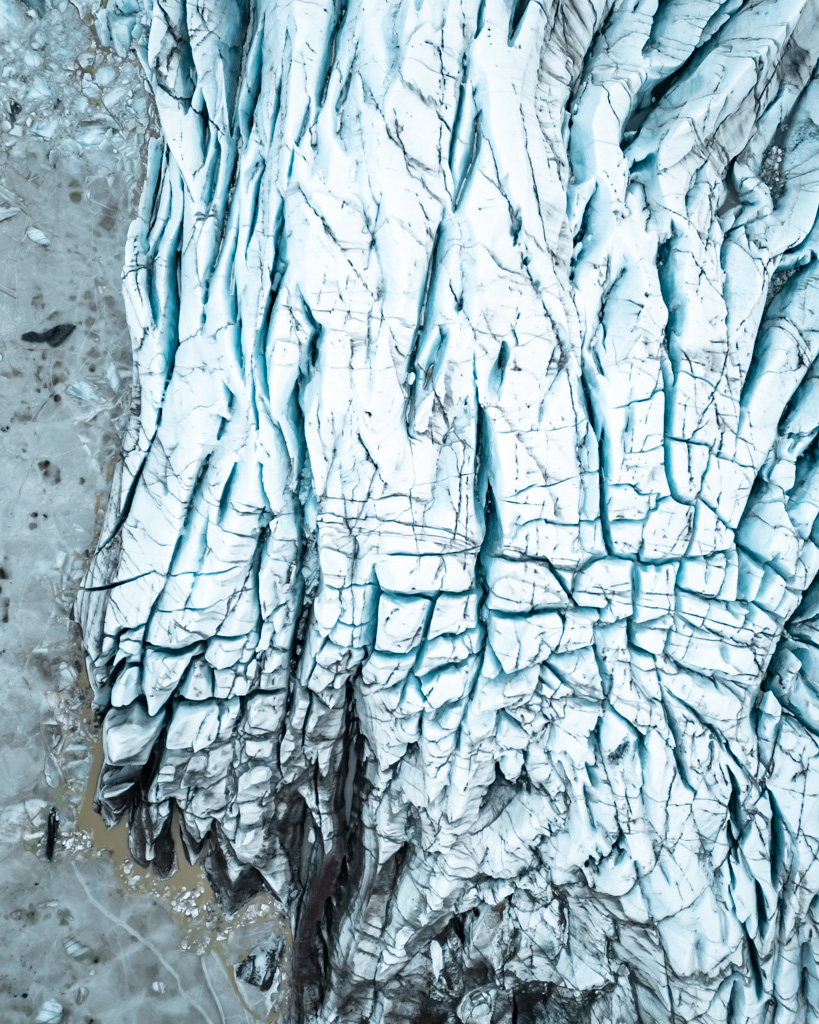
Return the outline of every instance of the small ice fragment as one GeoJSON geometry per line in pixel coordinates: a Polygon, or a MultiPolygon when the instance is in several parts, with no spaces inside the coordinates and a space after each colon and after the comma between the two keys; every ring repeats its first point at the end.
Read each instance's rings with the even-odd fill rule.
{"type": "Polygon", "coordinates": [[[53,999],[46,999],[39,1008],[34,1024],[60,1024],[62,1019],[63,1009],[60,1003],[53,999]]]}
{"type": "Polygon", "coordinates": [[[20,212],[19,208],[13,207],[0,207],[0,222],[4,221],[13,217],[20,212]]]}
{"type": "Polygon", "coordinates": [[[68,955],[74,958],[80,958],[90,951],[89,949],[72,936],[71,936],[63,940],[64,947],[68,955]]]}
{"type": "Polygon", "coordinates": [[[103,66],[97,69],[95,77],[98,84],[103,87],[111,85],[116,80],[116,73],[115,69],[109,66],[103,66]]]}
{"type": "Polygon", "coordinates": [[[52,118],[32,128],[32,134],[39,138],[49,140],[54,138],[58,132],[61,124],[57,118],[52,118]]]}
{"type": "Polygon", "coordinates": [[[441,945],[436,940],[432,940],[430,944],[430,952],[432,964],[433,977],[437,980],[440,975],[443,968],[443,950],[441,945]]]}
{"type": "Polygon", "coordinates": [[[36,102],[52,99],[53,93],[45,78],[41,75],[35,75],[27,91],[27,99],[32,102],[36,102]]]}
{"type": "Polygon", "coordinates": [[[105,130],[104,126],[98,123],[86,123],[75,135],[76,141],[82,146],[86,146],[91,147],[100,145],[105,137],[105,130]]]}
{"type": "Polygon", "coordinates": [[[106,372],[106,378],[113,392],[118,393],[121,386],[121,379],[113,363],[109,363],[106,372]]]}
{"type": "Polygon", "coordinates": [[[78,380],[69,385],[67,390],[69,394],[81,401],[92,403],[99,403],[102,401],[100,393],[94,385],[85,380],[78,380]]]}
{"type": "Polygon", "coordinates": [[[151,990],[155,993],[160,995],[165,993],[166,989],[166,985],[163,981],[155,980],[151,985],[151,990]]]}
{"type": "Polygon", "coordinates": [[[33,227],[29,227],[26,231],[27,237],[34,243],[45,246],[50,244],[50,238],[40,229],[33,227]]]}
{"type": "Polygon", "coordinates": [[[120,85],[106,91],[103,97],[103,101],[106,107],[110,108],[116,105],[124,99],[127,94],[127,90],[124,86],[120,85]]]}

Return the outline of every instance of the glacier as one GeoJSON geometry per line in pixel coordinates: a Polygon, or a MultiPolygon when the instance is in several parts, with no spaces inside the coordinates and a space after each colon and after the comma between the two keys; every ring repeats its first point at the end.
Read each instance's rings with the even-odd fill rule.
{"type": "Polygon", "coordinates": [[[262,987],[285,965],[292,975],[292,1019],[319,1024],[718,1024],[819,1021],[819,222],[819,3],[804,0],[113,0],[96,15],[102,43],[138,52],[163,132],[148,150],[141,210],[130,231],[122,280],[135,360],[132,412],[100,537],[76,604],[105,747],[96,805],[109,825],[127,815],[134,858],[172,871],[175,827],[230,909],[266,889],[280,902],[292,932],[265,969],[243,968],[262,987]]]}

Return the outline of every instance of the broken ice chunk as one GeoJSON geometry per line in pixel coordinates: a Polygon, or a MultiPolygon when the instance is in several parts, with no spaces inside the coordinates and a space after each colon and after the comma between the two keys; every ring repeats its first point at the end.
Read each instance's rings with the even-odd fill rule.
{"type": "Polygon", "coordinates": [[[67,389],[68,394],[82,402],[97,404],[102,404],[103,399],[99,391],[95,385],[88,381],[80,379],[72,382],[67,389]]]}
{"type": "Polygon", "coordinates": [[[35,1024],[61,1024],[63,1013],[63,1007],[56,999],[47,999],[41,1005],[35,1018],[35,1024]]]}
{"type": "Polygon", "coordinates": [[[441,593],[437,599],[431,617],[427,635],[429,640],[448,634],[462,633],[475,626],[477,622],[478,594],[475,590],[459,594],[441,593]]]}
{"type": "Polygon", "coordinates": [[[431,707],[437,709],[448,703],[460,700],[466,693],[473,677],[476,659],[472,657],[466,661],[456,665],[450,665],[421,679],[421,686],[424,696],[431,707]]]}
{"type": "Polygon", "coordinates": [[[191,663],[179,691],[181,697],[193,701],[204,700],[214,695],[214,672],[212,666],[203,660],[198,658],[191,663]]]}
{"type": "Polygon", "coordinates": [[[511,613],[528,611],[532,609],[555,609],[569,607],[570,601],[565,586],[545,562],[532,560],[518,561],[500,558],[491,558],[486,563],[486,580],[489,590],[486,605],[488,609],[511,613]]]}
{"type": "Polygon", "coordinates": [[[139,665],[127,665],[117,677],[111,692],[111,703],[113,707],[125,707],[133,703],[141,695],[140,676],[141,671],[139,665]]]}
{"type": "Polygon", "coordinates": [[[166,738],[166,748],[170,750],[188,749],[195,752],[211,746],[218,737],[226,702],[221,702],[214,699],[191,702],[182,700],[175,706],[166,738]]]}
{"type": "Polygon", "coordinates": [[[161,714],[150,715],[143,703],[138,701],[125,708],[112,708],[105,717],[103,728],[103,748],[106,760],[110,765],[137,765],[146,763],[154,743],[165,724],[165,716],[161,714]]]}
{"type": "Polygon", "coordinates": [[[189,663],[196,654],[201,652],[201,647],[173,654],[157,648],[147,647],[144,656],[142,684],[150,714],[154,715],[167,701],[178,685],[186,670],[189,663]]]}
{"type": "Polygon", "coordinates": [[[403,597],[399,595],[383,593],[379,601],[376,646],[377,650],[406,653],[418,645],[426,622],[431,604],[429,599],[422,597],[403,597]]]}
{"type": "Polygon", "coordinates": [[[488,643],[497,657],[505,673],[511,674],[529,666],[544,662],[558,645],[564,632],[564,619],[556,612],[540,612],[524,616],[500,615],[491,612],[487,619],[488,643]]]}
{"type": "Polygon", "coordinates": [[[579,572],[571,592],[580,607],[608,608],[615,619],[624,618],[630,614],[632,609],[632,595],[631,562],[625,559],[611,558],[601,558],[592,562],[579,572]]]}
{"type": "Polygon", "coordinates": [[[74,937],[70,936],[63,940],[63,943],[66,953],[73,958],[78,959],[82,957],[89,952],[88,947],[84,945],[74,937]]]}

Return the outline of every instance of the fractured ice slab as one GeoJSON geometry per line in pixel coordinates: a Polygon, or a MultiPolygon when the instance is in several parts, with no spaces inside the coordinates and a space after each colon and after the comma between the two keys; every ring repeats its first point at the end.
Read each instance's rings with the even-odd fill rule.
{"type": "Polygon", "coordinates": [[[134,410],[100,540],[77,605],[106,740],[97,803],[109,822],[129,811],[135,856],[171,868],[173,807],[192,855],[210,843],[210,865],[233,901],[267,885],[290,913],[297,1016],[307,1022],[742,1022],[818,1020],[819,733],[819,441],[819,8],[814,0],[632,0],[406,0],[282,0],[137,3],[115,0],[100,15],[101,34],[140,51],[165,135],[149,152],[142,209],[130,232],[123,280],[135,359],[134,410]]]}

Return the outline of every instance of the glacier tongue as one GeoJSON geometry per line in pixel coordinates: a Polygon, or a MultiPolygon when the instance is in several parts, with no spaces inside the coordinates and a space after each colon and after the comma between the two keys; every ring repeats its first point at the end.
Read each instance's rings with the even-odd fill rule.
{"type": "Polygon", "coordinates": [[[150,149],[141,211],[130,231],[123,278],[135,364],[133,411],[101,536],[77,604],[106,745],[96,801],[109,823],[129,812],[133,855],[172,870],[174,807],[191,856],[206,847],[228,906],[267,886],[290,915],[296,1019],[326,1023],[776,1022],[819,1021],[819,591],[814,581],[819,562],[819,6],[815,0],[198,0],[114,0],[97,16],[101,37],[139,50],[164,134],[150,149]]]}

